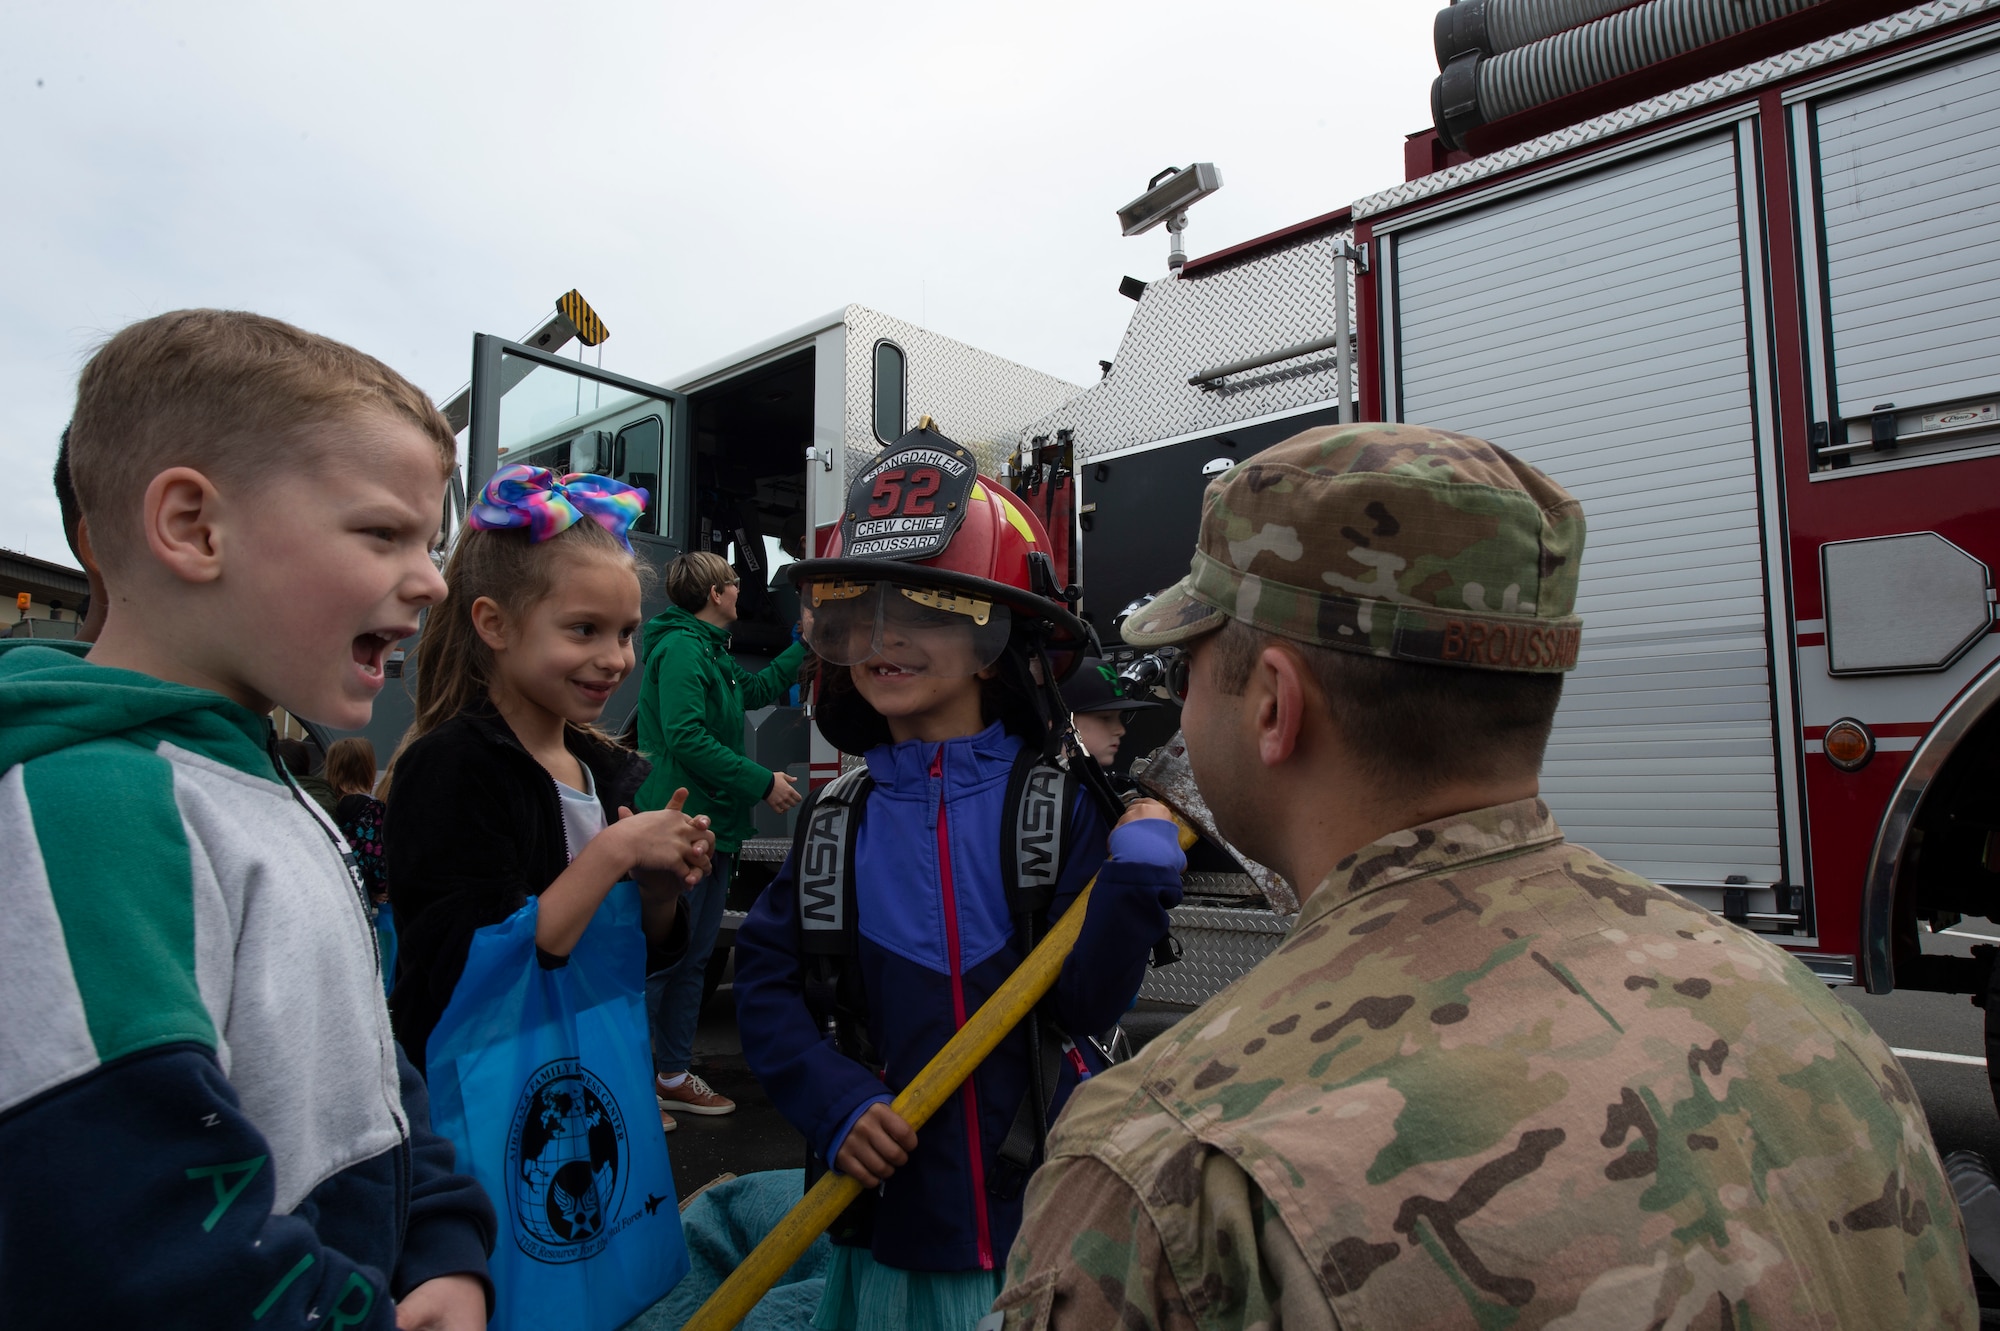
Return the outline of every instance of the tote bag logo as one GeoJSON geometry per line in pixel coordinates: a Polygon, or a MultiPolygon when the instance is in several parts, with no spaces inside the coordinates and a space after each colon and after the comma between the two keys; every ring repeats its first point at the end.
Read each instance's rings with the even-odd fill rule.
{"type": "Polygon", "coordinates": [[[617,1101],[607,1086],[572,1057],[544,1063],[526,1082],[512,1120],[507,1158],[518,1246],[530,1257],[552,1264],[586,1260],[603,1250],[611,1235],[630,1165],[626,1126],[617,1101]]]}

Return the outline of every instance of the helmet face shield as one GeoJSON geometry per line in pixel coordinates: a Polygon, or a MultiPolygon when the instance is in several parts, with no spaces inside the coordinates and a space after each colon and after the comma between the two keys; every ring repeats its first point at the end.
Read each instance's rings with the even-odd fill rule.
{"type": "Polygon", "coordinates": [[[968,678],[994,664],[1003,653],[1012,632],[1012,612],[1008,606],[965,592],[884,582],[826,579],[805,582],[800,586],[803,638],[816,655],[831,664],[854,667],[874,660],[908,673],[945,678],[968,678]]]}

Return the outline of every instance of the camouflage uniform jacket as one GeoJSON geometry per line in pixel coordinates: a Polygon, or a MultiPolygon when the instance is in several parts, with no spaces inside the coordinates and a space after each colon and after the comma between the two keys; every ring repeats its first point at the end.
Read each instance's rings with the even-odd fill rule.
{"type": "Polygon", "coordinates": [[[1068,1105],[1033,1184],[1000,1301],[1008,1327],[1570,1328],[1975,1327],[1978,1317],[1959,1216],[1910,1084],[1888,1048],[1794,958],[1562,838],[1545,805],[1532,799],[1460,815],[1386,837],[1345,860],[1311,897],[1282,948],[1130,1062],[1088,1083],[1068,1105]]]}

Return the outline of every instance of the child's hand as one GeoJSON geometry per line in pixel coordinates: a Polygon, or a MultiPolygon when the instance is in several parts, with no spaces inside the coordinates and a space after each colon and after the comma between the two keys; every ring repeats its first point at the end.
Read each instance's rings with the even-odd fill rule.
{"type": "Polygon", "coordinates": [[[480,1282],[471,1275],[456,1274],[433,1278],[414,1287],[396,1306],[396,1325],[399,1331],[483,1331],[487,1324],[485,1291],[480,1282]]]}
{"type": "Polygon", "coordinates": [[[692,887],[710,871],[715,838],[706,815],[690,818],[681,811],[687,798],[686,788],[677,788],[666,809],[640,814],[621,806],[616,829],[624,837],[634,877],[645,885],[650,878],[655,886],[666,876],[692,887]]]}
{"type": "Polygon", "coordinates": [[[1117,824],[1121,827],[1129,823],[1146,819],[1160,819],[1175,822],[1174,816],[1170,809],[1160,801],[1149,798],[1141,798],[1134,801],[1129,805],[1117,824]]]}
{"type": "Polygon", "coordinates": [[[886,1104],[878,1102],[870,1105],[848,1133],[834,1161],[835,1168],[871,1189],[877,1187],[899,1167],[908,1163],[909,1153],[917,1148],[917,1132],[886,1104]]]}
{"type": "Polygon", "coordinates": [[[688,792],[678,789],[667,809],[639,814],[621,806],[617,821],[591,840],[563,873],[541,893],[535,930],[537,948],[557,957],[571,954],[607,894],[621,879],[634,878],[641,884],[642,926],[649,940],[664,940],[678,914],[682,894],[710,871],[714,840],[707,817],[689,818],[680,810],[688,792]]]}

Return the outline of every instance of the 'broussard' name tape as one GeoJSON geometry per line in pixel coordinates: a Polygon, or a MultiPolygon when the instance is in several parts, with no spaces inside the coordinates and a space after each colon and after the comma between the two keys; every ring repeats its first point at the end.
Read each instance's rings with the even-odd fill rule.
{"type": "Polygon", "coordinates": [[[937,450],[920,448],[901,451],[890,456],[865,473],[865,479],[871,481],[885,470],[926,464],[934,465],[955,477],[964,476],[970,469],[970,465],[963,460],[937,450]]]}
{"type": "Polygon", "coordinates": [[[874,555],[913,550],[929,550],[937,545],[936,535],[916,536],[890,536],[868,541],[856,541],[845,554],[850,558],[862,558],[874,555]]]}
{"type": "Polygon", "coordinates": [[[1515,668],[1559,667],[1567,670],[1576,664],[1580,643],[1580,629],[1573,627],[1536,627],[1486,624],[1453,619],[1445,621],[1436,658],[1515,668]]]}

